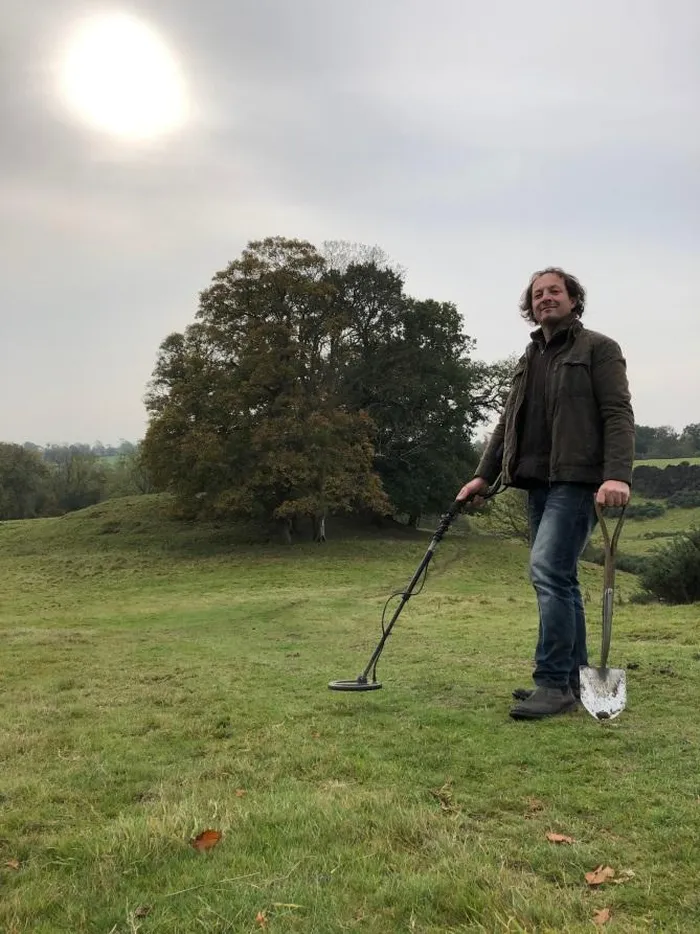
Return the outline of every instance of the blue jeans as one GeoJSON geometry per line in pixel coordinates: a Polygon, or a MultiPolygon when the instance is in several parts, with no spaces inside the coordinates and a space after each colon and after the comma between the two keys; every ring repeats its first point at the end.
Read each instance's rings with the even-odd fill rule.
{"type": "Polygon", "coordinates": [[[587,653],[585,613],[578,580],[578,562],[597,521],[594,502],[595,486],[570,483],[556,483],[530,490],[528,494],[528,509],[531,540],[530,573],[539,608],[539,633],[535,656],[534,682],[539,686],[566,688],[570,686],[577,688],[579,683],[579,667],[588,663],[587,653]]]}

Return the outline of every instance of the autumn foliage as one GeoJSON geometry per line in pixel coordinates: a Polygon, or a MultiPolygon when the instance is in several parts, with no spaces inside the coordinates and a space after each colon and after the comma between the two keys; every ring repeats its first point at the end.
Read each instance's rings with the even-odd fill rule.
{"type": "Polygon", "coordinates": [[[327,514],[356,512],[420,514],[448,503],[473,467],[472,432],[494,403],[504,372],[474,365],[469,358],[471,343],[453,304],[415,300],[405,295],[401,274],[374,261],[333,267],[306,241],[271,238],[250,243],[239,258],[217,273],[201,295],[195,323],[163,340],[147,399],[150,420],[143,446],[143,457],[160,488],[170,490],[189,512],[277,520],[291,527],[298,518],[311,518],[318,538],[327,514]]]}

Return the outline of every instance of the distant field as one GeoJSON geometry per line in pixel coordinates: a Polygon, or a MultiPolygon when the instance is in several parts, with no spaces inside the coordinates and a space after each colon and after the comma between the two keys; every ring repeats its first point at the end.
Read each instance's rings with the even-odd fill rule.
{"type": "MultiPolygon", "coordinates": [[[[700,527],[700,507],[693,508],[667,508],[663,515],[653,518],[626,518],[622,529],[619,546],[620,552],[631,555],[638,555],[648,553],[665,544],[675,535],[700,527]]],[[[486,517],[474,516],[469,520],[475,531],[482,534],[488,532],[489,526],[486,517]]],[[[665,506],[665,499],[652,500],[647,497],[637,495],[633,490],[631,503],[638,504],[649,502],[665,506]]],[[[602,535],[599,528],[596,528],[592,538],[592,545],[603,546],[602,535]]],[[[613,530],[617,520],[609,517],[607,523],[613,530]]]]}
{"type": "MultiPolygon", "coordinates": [[[[648,519],[626,519],[621,533],[619,548],[621,552],[632,555],[646,554],[670,541],[671,537],[694,528],[700,528],[700,507],[690,509],[670,508],[660,517],[648,519]]],[[[593,544],[602,545],[602,536],[598,528],[592,538],[593,544]]],[[[608,524],[614,528],[614,524],[617,520],[611,519],[608,524]]]]}
{"type": "Polygon", "coordinates": [[[700,465],[700,457],[676,457],[678,458],[661,459],[641,459],[635,461],[635,466],[650,466],[662,469],[667,466],[679,464],[686,461],[692,465],[700,465]]]}

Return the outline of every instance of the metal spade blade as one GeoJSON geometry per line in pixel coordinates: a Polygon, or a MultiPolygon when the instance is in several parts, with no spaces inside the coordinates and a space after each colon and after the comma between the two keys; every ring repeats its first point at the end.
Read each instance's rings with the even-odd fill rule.
{"type": "Polygon", "coordinates": [[[627,693],[626,688],[626,673],[624,669],[581,667],[580,674],[581,703],[597,720],[606,720],[616,718],[626,706],[627,693]]]}

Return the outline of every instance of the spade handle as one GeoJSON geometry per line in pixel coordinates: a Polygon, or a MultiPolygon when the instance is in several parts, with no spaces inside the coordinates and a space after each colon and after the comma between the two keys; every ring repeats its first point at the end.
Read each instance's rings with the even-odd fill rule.
{"type": "Polygon", "coordinates": [[[602,610],[602,641],[600,667],[604,670],[607,666],[607,662],[611,640],[615,577],[615,564],[617,553],[617,547],[625,516],[626,506],[623,506],[619,519],[611,536],[603,514],[603,508],[595,498],[595,507],[603,537],[605,554],[604,575],[604,586],[602,610]]]}

